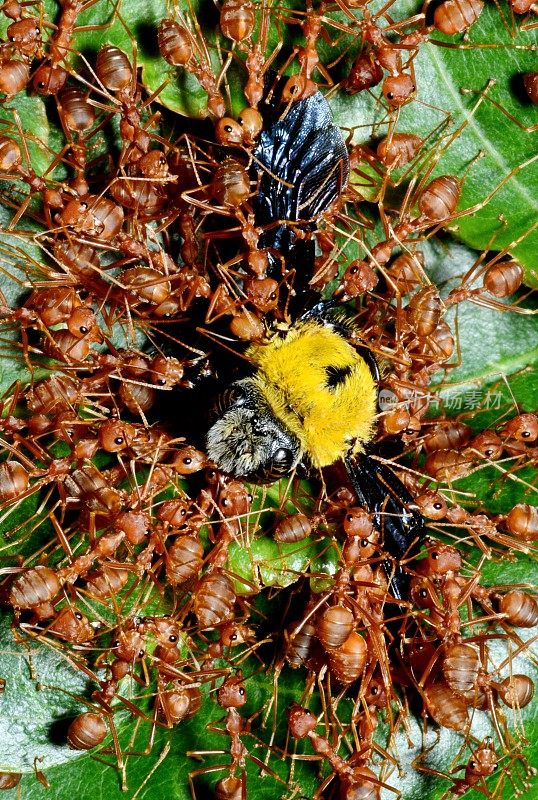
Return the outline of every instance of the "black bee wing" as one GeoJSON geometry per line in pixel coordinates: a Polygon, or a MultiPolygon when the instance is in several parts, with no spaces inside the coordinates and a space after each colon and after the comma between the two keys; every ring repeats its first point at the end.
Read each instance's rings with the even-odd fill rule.
{"type": "Polygon", "coordinates": [[[304,263],[305,250],[303,241],[297,237],[293,225],[282,224],[287,222],[302,222],[302,230],[314,230],[318,218],[337,198],[347,183],[349,168],[347,149],[340,130],[333,124],[330,109],[322,94],[318,92],[312,96],[293,104],[282,119],[277,119],[261,134],[258,146],[254,151],[254,169],[258,175],[259,189],[253,203],[256,225],[267,227],[260,239],[259,246],[278,250],[286,260],[288,268],[300,263],[303,270],[310,272],[314,262],[314,247],[308,248],[308,263],[304,263]],[[301,253],[302,258],[298,258],[295,250],[301,253]]]}
{"type": "MultiPolygon", "coordinates": [[[[423,537],[425,532],[424,519],[413,507],[413,498],[405,487],[392,471],[382,462],[367,454],[360,454],[355,457],[346,457],[345,464],[353,489],[357,496],[359,504],[368,509],[374,515],[374,524],[382,534],[386,551],[398,561],[405,556],[409,556],[414,548],[423,537]]],[[[388,561],[385,567],[387,574],[392,575],[391,586],[394,595],[400,599],[406,595],[407,578],[401,566],[397,564],[396,568],[388,561]]]]}
{"type": "Polygon", "coordinates": [[[258,146],[253,153],[259,163],[256,167],[260,173],[260,190],[255,202],[256,215],[258,224],[267,224],[276,220],[314,220],[337,198],[347,181],[349,170],[347,151],[341,132],[333,123],[329,106],[321,93],[317,93],[292,105],[283,119],[275,121],[269,129],[262,132],[258,146]]]}

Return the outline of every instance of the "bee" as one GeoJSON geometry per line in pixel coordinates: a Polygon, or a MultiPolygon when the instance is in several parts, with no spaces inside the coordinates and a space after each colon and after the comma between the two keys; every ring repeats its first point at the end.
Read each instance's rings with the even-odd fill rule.
{"type": "MultiPolygon", "coordinates": [[[[276,333],[265,342],[251,344],[245,354],[252,367],[252,374],[235,381],[214,401],[214,420],[208,432],[206,442],[208,456],[221,471],[257,482],[270,482],[290,474],[302,461],[319,470],[342,460],[360,504],[373,514],[374,523],[384,536],[385,548],[395,559],[401,559],[414,541],[422,537],[423,519],[413,507],[413,499],[392,471],[366,453],[374,432],[377,409],[377,382],[379,375],[376,361],[368,349],[354,346],[354,326],[329,302],[319,302],[299,317],[283,336],[276,333]]],[[[300,241],[293,232],[298,222],[312,232],[321,214],[332,204],[346,185],[350,165],[342,135],[333,123],[327,101],[318,93],[298,102],[264,132],[255,156],[264,168],[255,207],[256,223],[263,225],[275,220],[280,221],[268,229],[263,245],[280,251],[286,261],[298,258],[300,241]]],[[[405,591],[402,567],[386,564],[392,578],[393,593],[398,597],[405,591]]],[[[301,271],[308,274],[308,263],[302,263],[301,271]]]]}

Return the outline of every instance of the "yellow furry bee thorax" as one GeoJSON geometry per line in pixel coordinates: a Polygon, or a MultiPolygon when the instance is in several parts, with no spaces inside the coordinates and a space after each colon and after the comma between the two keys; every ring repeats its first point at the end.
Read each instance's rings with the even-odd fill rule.
{"type": "Polygon", "coordinates": [[[250,346],[247,354],[257,368],[253,382],[265,399],[275,417],[283,422],[297,437],[312,463],[318,467],[326,466],[345,456],[351,449],[355,452],[362,450],[362,444],[371,438],[376,412],[377,387],[366,362],[341,333],[331,325],[311,321],[295,324],[284,338],[273,337],[267,344],[250,346]]]}

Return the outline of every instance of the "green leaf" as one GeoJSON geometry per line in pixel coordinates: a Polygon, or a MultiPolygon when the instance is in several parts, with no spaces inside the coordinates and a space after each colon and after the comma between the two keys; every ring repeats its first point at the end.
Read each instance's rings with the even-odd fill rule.
{"type": "Polygon", "coordinates": [[[80,753],[69,748],[61,737],[62,723],[87,709],[76,696],[86,695],[88,682],[83,673],[71,667],[69,662],[61,652],[19,632],[16,639],[10,626],[10,616],[3,613],[0,620],[0,648],[2,664],[2,677],[6,681],[5,690],[0,696],[0,771],[34,773],[34,758],[39,758],[39,768],[45,769],[66,764],[80,757],[80,753]]]}

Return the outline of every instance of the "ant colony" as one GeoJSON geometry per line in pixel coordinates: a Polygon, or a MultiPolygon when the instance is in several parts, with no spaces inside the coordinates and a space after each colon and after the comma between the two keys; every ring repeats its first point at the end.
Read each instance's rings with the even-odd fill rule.
{"type": "Polygon", "coordinates": [[[5,1],[0,7],[0,599],[0,788],[9,797],[67,797],[76,779],[80,800],[91,800],[98,781],[107,797],[239,800],[355,800],[535,797],[536,683],[538,676],[538,517],[535,361],[538,343],[536,252],[537,6],[528,0],[449,0],[420,2],[231,0],[133,3],[120,0],[5,1]]]}

